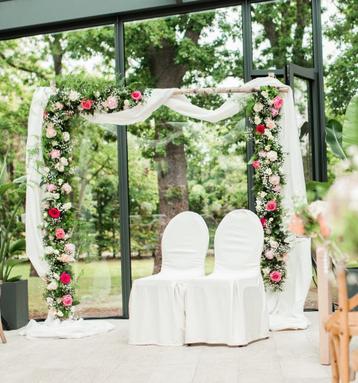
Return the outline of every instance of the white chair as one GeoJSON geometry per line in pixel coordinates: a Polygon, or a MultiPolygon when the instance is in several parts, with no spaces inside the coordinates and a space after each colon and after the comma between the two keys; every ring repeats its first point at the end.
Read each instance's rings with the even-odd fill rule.
{"type": "Polygon", "coordinates": [[[162,239],[162,267],[160,273],[134,281],[130,297],[129,343],[138,345],[145,344],[170,345],[184,345],[184,298],[180,282],[186,279],[198,277],[204,275],[205,269],[205,257],[208,249],[209,235],[207,225],[201,216],[192,212],[182,212],[173,218],[165,228],[162,239]]]}
{"type": "Polygon", "coordinates": [[[186,344],[199,343],[224,344],[235,346],[246,345],[253,341],[268,337],[268,315],[266,311],[265,293],[263,281],[260,270],[260,259],[264,238],[262,226],[257,216],[249,210],[234,210],[226,215],[217,228],[214,244],[215,252],[215,263],[214,272],[208,276],[195,279],[185,282],[185,313],[186,317],[185,340],[186,344]]]}

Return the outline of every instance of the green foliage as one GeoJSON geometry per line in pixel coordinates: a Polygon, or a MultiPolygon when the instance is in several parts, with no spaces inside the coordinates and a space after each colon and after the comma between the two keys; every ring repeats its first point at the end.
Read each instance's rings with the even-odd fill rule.
{"type": "Polygon", "coordinates": [[[358,50],[358,35],[356,29],[358,14],[358,9],[356,0],[340,0],[333,3],[337,10],[331,18],[331,25],[326,29],[325,33],[329,40],[335,42],[339,50],[337,57],[327,68],[326,72],[327,82],[327,97],[328,105],[334,114],[339,115],[344,115],[346,109],[351,98],[357,93],[358,85],[358,68],[357,64],[358,50]]]}
{"type": "Polygon", "coordinates": [[[24,201],[24,180],[9,181],[6,172],[6,161],[2,162],[0,170],[0,253],[0,282],[14,281],[20,278],[17,276],[10,278],[10,274],[14,266],[22,261],[14,258],[21,253],[25,250],[25,241],[19,234],[19,224],[17,220],[19,211],[24,201]]]}

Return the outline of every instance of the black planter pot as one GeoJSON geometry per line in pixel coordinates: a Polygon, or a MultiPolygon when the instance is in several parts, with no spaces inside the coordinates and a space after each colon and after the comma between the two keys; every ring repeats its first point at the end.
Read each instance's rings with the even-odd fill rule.
{"type": "MultiPolygon", "coordinates": [[[[358,293],[358,267],[347,268],[347,278],[348,292],[348,296],[351,297],[358,293]]],[[[358,311],[358,307],[357,306],[354,310],[354,311],[358,311]]]]}
{"type": "Polygon", "coordinates": [[[0,311],[5,329],[10,330],[14,330],[20,328],[24,326],[28,323],[29,319],[28,298],[28,280],[21,280],[14,282],[6,282],[0,285],[1,291],[0,305],[1,309],[0,311]]]}

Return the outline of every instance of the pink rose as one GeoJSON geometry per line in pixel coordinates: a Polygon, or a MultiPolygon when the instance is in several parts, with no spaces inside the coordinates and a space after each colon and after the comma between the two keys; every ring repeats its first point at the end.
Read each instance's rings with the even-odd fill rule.
{"type": "Polygon", "coordinates": [[[263,227],[266,227],[267,223],[267,219],[265,217],[261,217],[263,218],[260,218],[260,221],[263,227]]]}
{"type": "Polygon", "coordinates": [[[266,206],[266,210],[269,211],[275,211],[277,208],[277,204],[275,200],[271,200],[267,202],[266,206]]]}
{"type": "Polygon", "coordinates": [[[283,99],[279,96],[276,96],[273,100],[273,104],[274,108],[278,110],[282,107],[283,103],[283,99]]]}
{"type": "Polygon", "coordinates": [[[280,271],[272,271],[270,274],[270,280],[275,283],[277,283],[281,281],[282,277],[282,275],[280,271]]]}
{"type": "Polygon", "coordinates": [[[106,101],[106,104],[109,109],[113,109],[117,108],[118,104],[117,98],[113,96],[109,96],[106,101]]]}
{"type": "Polygon", "coordinates": [[[275,186],[280,184],[280,177],[277,175],[273,175],[269,177],[269,182],[273,185],[275,186]]]}
{"type": "Polygon", "coordinates": [[[46,130],[46,137],[49,138],[53,138],[57,135],[56,130],[52,127],[48,127],[46,130]]]}
{"type": "Polygon", "coordinates": [[[52,184],[47,184],[47,185],[46,187],[48,192],[52,192],[56,190],[57,189],[56,185],[52,184]]]}
{"type": "Polygon", "coordinates": [[[60,279],[61,283],[66,285],[70,283],[71,281],[71,275],[66,272],[62,272],[60,276],[60,279]]]}
{"type": "Polygon", "coordinates": [[[260,168],[261,164],[260,166],[260,161],[258,160],[256,160],[252,162],[252,165],[254,169],[256,169],[260,168]]]}
{"type": "Polygon", "coordinates": [[[50,153],[50,157],[53,159],[55,159],[59,158],[61,154],[60,150],[57,149],[53,149],[50,153]]]}
{"type": "Polygon", "coordinates": [[[71,295],[68,294],[62,297],[62,302],[65,307],[71,306],[73,302],[73,299],[71,295]]]}
{"type": "Polygon", "coordinates": [[[69,254],[74,254],[75,250],[75,245],[71,243],[69,243],[65,245],[64,248],[65,252],[69,254]]]}
{"type": "Polygon", "coordinates": [[[267,154],[268,153],[264,151],[260,151],[259,153],[259,157],[261,157],[265,158],[267,154]]]}
{"type": "Polygon", "coordinates": [[[272,260],[274,258],[274,254],[273,250],[269,250],[265,252],[265,256],[267,259],[272,260]]]}
{"type": "Polygon", "coordinates": [[[276,185],[273,189],[276,193],[280,193],[281,191],[281,186],[280,185],[276,185]]]}
{"type": "Polygon", "coordinates": [[[58,257],[57,258],[60,262],[67,263],[73,262],[74,260],[73,256],[69,254],[62,254],[58,257]]]}
{"type": "Polygon", "coordinates": [[[81,102],[81,106],[83,110],[90,110],[92,108],[93,102],[94,101],[87,99],[89,100],[82,100],[81,102]]]}
{"type": "Polygon", "coordinates": [[[57,228],[55,231],[55,235],[56,239],[64,239],[65,235],[65,231],[61,228],[57,228]]]}
{"type": "Polygon", "coordinates": [[[271,112],[272,117],[274,117],[278,115],[279,114],[279,110],[278,110],[274,108],[273,109],[272,107],[271,112]]]}
{"type": "Polygon", "coordinates": [[[140,91],[133,91],[131,94],[131,98],[135,101],[140,101],[142,99],[142,95],[140,91]]]}
{"type": "Polygon", "coordinates": [[[67,194],[68,194],[72,191],[72,187],[67,183],[64,183],[61,188],[61,190],[67,194]]]}

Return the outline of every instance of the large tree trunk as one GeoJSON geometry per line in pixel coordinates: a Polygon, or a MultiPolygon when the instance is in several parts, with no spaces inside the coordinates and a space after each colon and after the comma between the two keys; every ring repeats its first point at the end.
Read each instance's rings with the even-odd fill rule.
{"type": "Polygon", "coordinates": [[[161,217],[160,220],[160,228],[159,232],[160,236],[157,246],[154,263],[154,273],[160,272],[162,259],[161,248],[161,240],[164,229],[167,224],[174,216],[183,211],[188,210],[189,206],[188,201],[187,168],[184,146],[182,143],[177,145],[171,142],[169,142],[166,147],[166,153],[165,157],[160,157],[156,159],[157,167],[158,171],[157,172],[159,191],[159,209],[161,217]]]}
{"type": "MultiPolygon", "coordinates": [[[[180,143],[176,144],[170,141],[166,145],[165,155],[157,156],[154,159],[157,166],[157,174],[159,194],[159,212],[161,217],[159,227],[159,239],[156,247],[153,272],[156,273],[160,271],[162,262],[161,241],[163,232],[167,224],[174,216],[183,211],[188,210],[189,206],[188,199],[187,168],[184,144],[180,143]]],[[[175,44],[164,40],[159,48],[155,47],[151,47],[147,53],[151,75],[155,78],[156,87],[160,88],[181,87],[187,69],[186,65],[175,63],[177,54],[175,44]]],[[[188,28],[184,36],[197,44],[200,36],[200,30],[193,30],[188,28]]],[[[169,131],[173,129],[167,121],[158,121],[156,125],[156,137],[164,136],[159,134],[160,129],[166,129],[169,131]]],[[[177,140],[180,134],[175,134],[177,140]]],[[[176,133],[183,133],[182,130],[180,132],[176,131],[176,133]]]]}

